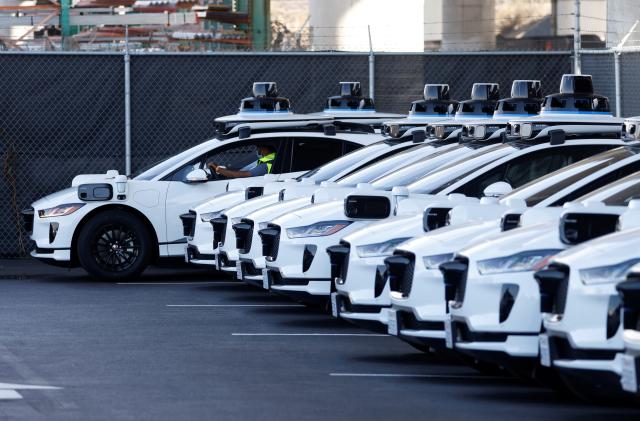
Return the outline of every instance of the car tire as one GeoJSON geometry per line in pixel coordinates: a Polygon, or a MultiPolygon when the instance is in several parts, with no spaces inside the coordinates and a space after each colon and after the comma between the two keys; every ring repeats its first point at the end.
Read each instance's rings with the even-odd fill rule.
{"type": "Polygon", "coordinates": [[[120,210],[111,210],[94,215],[82,228],[78,236],[77,247],[77,255],[80,264],[90,275],[99,280],[108,281],[134,279],[149,265],[153,252],[154,242],[149,231],[142,220],[131,213],[120,210]]]}

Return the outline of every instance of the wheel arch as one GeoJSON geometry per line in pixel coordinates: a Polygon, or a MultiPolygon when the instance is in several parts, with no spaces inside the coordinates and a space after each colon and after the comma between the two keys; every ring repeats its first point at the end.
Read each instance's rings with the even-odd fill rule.
{"type": "Polygon", "coordinates": [[[76,227],[73,234],[71,244],[71,260],[74,264],[78,264],[77,247],[77,242],[79,234],[86,223],[93,217],[101,213],[116,210],[127,212],[141,219],[150,233],[155,246],[153,249],[152,261],[158,260],[159,254],[159,243],[156,231],[150,220],[140,211],[130,206],[121,204],[108,204],[95,208],[83,217],[76,227]]]}

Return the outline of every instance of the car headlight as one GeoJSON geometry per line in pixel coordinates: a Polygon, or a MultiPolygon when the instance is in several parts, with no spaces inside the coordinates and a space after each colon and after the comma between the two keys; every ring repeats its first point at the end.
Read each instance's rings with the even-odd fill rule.
{"type": "Polygon", "coordinates": [[[432,255],[423,257],[423,261],[425,268],[429,270],[434,269],[438,269],[441,264],[449,261],[453,259],[454,253],[443,253],[445,254],[432,255]]]}
{"type": "Polygon", "coordinates": [[[370,257],[374,257],[389,256],[398,245],[412,237],[403,237],[399,238],[393,239],[383,242],[358,246],[356,247],[356,251],[359,257],[363,258],[370,257]]]}
{"type": "Polygon", "coordinates": [[[71,204],[65,204],[59,205],[55,207],[39,210],[38,213],[39,217],[42,218],[56,217],[65,216],[73,213],[85,205],[84,203],[73,203],[71,204]]]}
{"type": "Polygon", "coordinates": [[[200,217],[202,222],[209,222],[213,219],[219,217],[223,212],[223,210],[219,211],[206,213],[201,214],[200,217]]]}
{"type": "Polygon", "coordinates": [[[288,238],[314,237],[327,236],[332,235],[350,225],[353,221],[324,221],[309,225],[290,228],[286,229],[288,238]]]}
{"type": "Polygon", "coordinates": [[[584,269],[579,270],[579,275],[582,282],[586,285],[609,284],[621,282],[626,279],[627,273],[632,266],[640,261],[640,259],[632,259],[612,265],[602,266],[584,269]]]}
{"type": "Polygon", "coordinates": [[[551,258],[562,250],[551,249],[535,250],[518,253],[508,256],[477,261],[478,272],[483,275],[491,274],[515,272],[532,271],[540,269],[546,265],[551,258]]]}

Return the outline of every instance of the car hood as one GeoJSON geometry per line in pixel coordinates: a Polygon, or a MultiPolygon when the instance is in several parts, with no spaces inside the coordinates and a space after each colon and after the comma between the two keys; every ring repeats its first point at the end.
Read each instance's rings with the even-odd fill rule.
{"type": "Polygon", "coordinates": [[[224,213],[228,218],[243,217],[248,214],[256,210],[272,204],[277,203],[278,199],[278,193],[271,194],[257,197],[239,203],[226,209],[224,213]]]}
{"type": "Polygon", "coordinates": [[[41,209],[49,207],[56,206],[61,204],[82,202],[78,197],[78,191],[77,187],[70,187],[48,195],[33,202],[32,206],[36,209],[41,209]]]}
{"type": "Polygon", "coordinates": [[[302,197],[296,199],[288,200],[267,206],[250,213],[245,216],[246,219],[250,219],[256,223],[272,221],[274,218],[302,207],[308,206],[310,203],[310,197],[302,197]]]}
{"type": "Polygon", "coordinates": [[[245,191],[233,191],[219,194],[215,196],[206,202],[198,205],[192,209],[198,213],[196,214],[201,214],[220,211],[241,201],[245,199],[245,191]]]}
{"type": "Polygon", "coordinates": [[[422,215],[415,215],[411,216],[394,216],[390,218],[374,222],[361,229],[354,231],[342,239],[352,245],[373,244],[399,238],[409,238],[414,236],[421,231],[422,225],[422,215]]]}
{"type": "Polygon", "coordinates": [[[554,220],[526,227],[518,228],[505,232],[496,233],[495,235],[482,241],[461,249],[459,253],[477,260],[507,256],[525,251],[533,250],[552,249],[562,250],[567,246],[560,242],[558,231],[558,221],[554,220]]]}
{"type": "Polygon", "coordinates": [[[404,243],[397,248],[399,249],[411,252],[418,256],[428,256],[455,252],[462,248],[466,247],[473,243],[482,241],[486,237],[494,236],[499,231],[499,224],[497,220],[494,220],[481,223],[473,222],[464,223],[454,226],[448,226],[426,233],[404,243]]]}

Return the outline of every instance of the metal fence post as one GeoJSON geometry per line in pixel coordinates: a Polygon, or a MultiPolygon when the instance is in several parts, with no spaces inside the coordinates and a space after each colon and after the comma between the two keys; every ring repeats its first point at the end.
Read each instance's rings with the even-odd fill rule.
{"type": "Polygon", "coordinates": [[[620,59],[621,51],[616,49],[613,50],[614,58],[614,73],[615,93],[615,97],[616,117],[622,117],[621,92],[621,82],[620,59]]]}
{"type": "Polygon", "coordinates": [[[574,36],[574,74],[581,74],[581,65],[580,52],[581,48],[580,9],[580,0],[575,0],[575,13],[574,36]]]}
{"type": "Polygon", "coordinates": [[[375,59],[372,45],[371,32],[369,24],[368,26],[368,33],[370,50],[369,55],[368,61],[369,67],[369,97],[374,100],[375,94],[375,59]]]}
{"type": "Polygon", "coordinates": [[[125,27],[125,43],[124,66],[124,83],[125,129],[125,169],[126,175],[131,175],[131,115],[130,92],[130,57],[128,45],[128,24],[125,27]]]}

